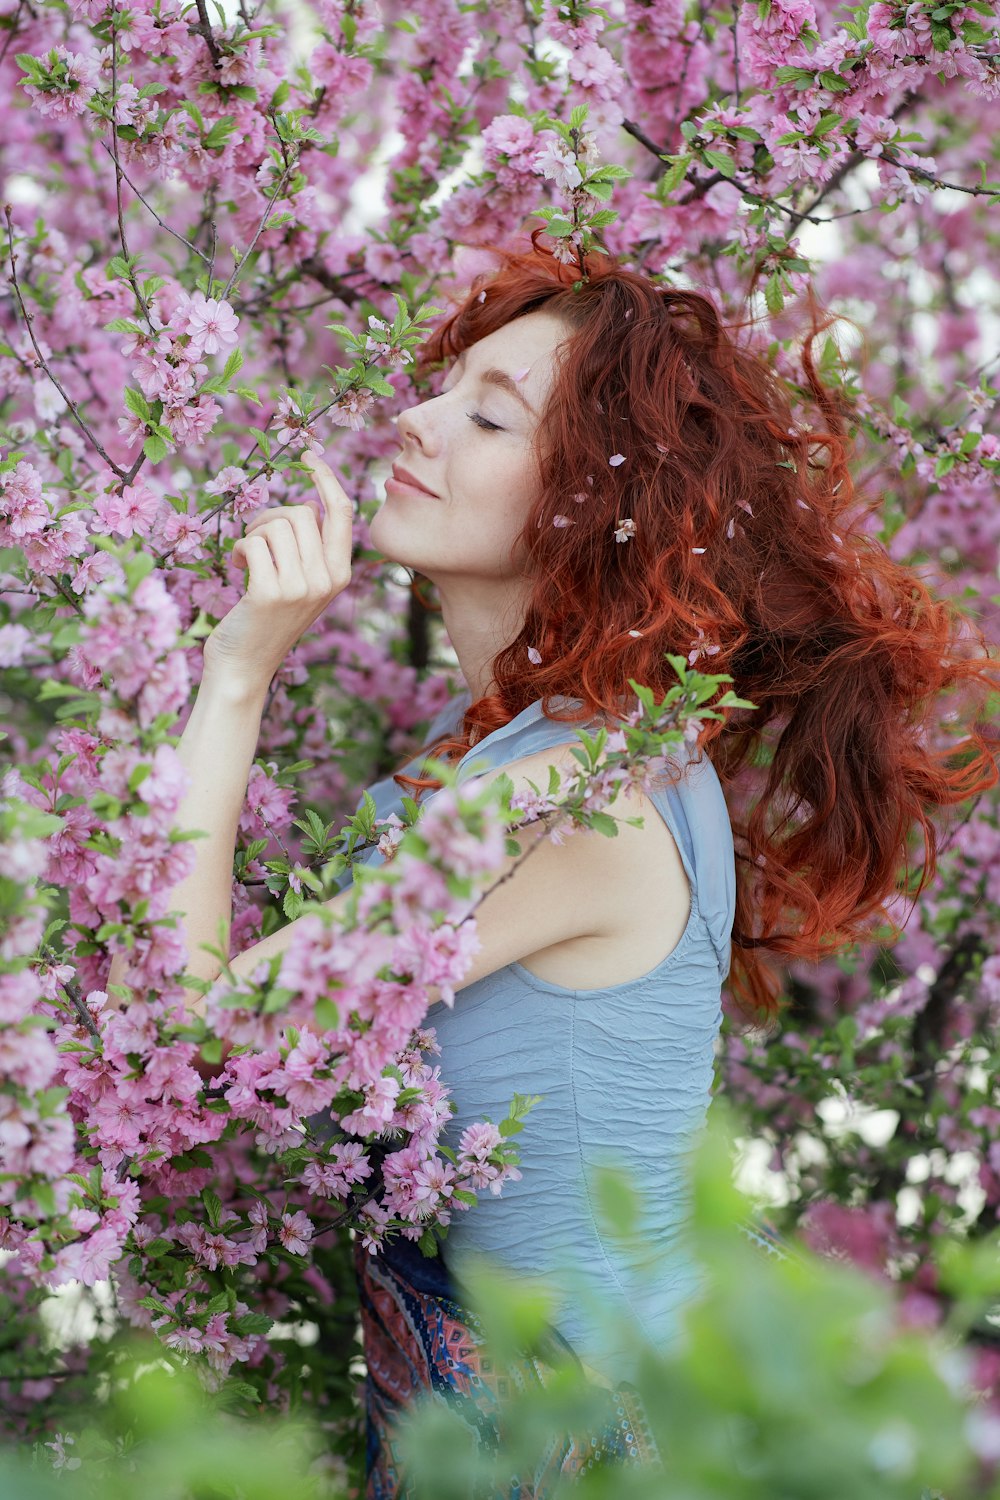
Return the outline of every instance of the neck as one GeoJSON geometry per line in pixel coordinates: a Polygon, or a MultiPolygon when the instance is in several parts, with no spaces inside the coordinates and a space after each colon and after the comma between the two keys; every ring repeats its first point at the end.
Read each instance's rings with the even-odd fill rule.
{"type": "Polygon", "coordinates": [[[438,585],[443,623],[474,701],[495,691],[491,664],[498,652],[513,641],[521,629],[530,591],[525,579],[480,580],[449,579],[438,585]]]}

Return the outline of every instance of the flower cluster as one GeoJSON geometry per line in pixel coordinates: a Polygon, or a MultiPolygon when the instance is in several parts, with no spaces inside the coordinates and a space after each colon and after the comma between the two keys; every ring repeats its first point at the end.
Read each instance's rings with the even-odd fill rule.
{"type": "MultiPolygon", "coordinates": [[[[234,1366],[268,1404],[286,1399],[296,1359],[267,1338],[271,1320],[331,1291],[311,1258],[340,1214],[375,1248],[394,1232],[419,1239],[511,1175],[517,1119],[471,1127],[447,1156],[438,1149],[449,1108],[425,1015],[429,993],[452,997],[474,948],[474,902],[500,851],[500,823],[445,788],[418,827],[351,821],[360,791],[402,758],[448,695],[407,588],[372,556],[366,524],[399,440],[388,418],[427,395],[411,368],[423,320],[493,262],[480,247],[539,225],[569,267],[596,243],[671,284],[708,283],[778,376],[793,376],[794,300],[811,284],[866,332],[865,359],[821,353],[864,460],[886,476],[884,506],[869,525],[898,558],[933,559],[956,598],[973,597],[996,632],[1000,445],[988,312],[994,306],[990,107],[1000,95],[997,19],[989,7],[886,2],[845,14],[809,0],[752,0],[695,16],[678,0],[625,0],[616,13],[575,0],[533,11],[429,0],[398,26],[368,0],[321,0],[305,58],[274,11],[207,18],[174,0],[44,0],[11,10],[1,65],[10,178],[0,356],[0,697],[11,764],[2,781],[0,1239],[12,1292],[115,1277],[121,1314],[222,1379],[234,1366]],[[358,884],[353,926],[333,927],[316,913],[273,971],[213,986],[205,1027],[186,1021],[180,977],[186,959],[164,895],[189,867],[191,843],[170,838],[184,780],[173,746],[200,673],[200,642],[241,595],[230,551],[250,511],[304,499],[298,455],[330,452],[356,504],[354,581],[276,673],[237,835],[230,958],[306,906],[370,842],[382,863],[358,884]],[[127,955],[132,999],[108,994],[108,961],[127,955]]],[[[902,1277],[906,1317],[943,1317],[949,1295],[932,1262],[935,1238],[981,1231],[1000,1211],[996,1100],[1000,849],[995,804],[984,798],[952,831],[942,878],[894,944],[794,973],[803,1026],[770,1043],[727,1041],[724,1081],[770,1149],[792,1220],[808,1203],[815,1242],[902,1277]],[[888,1147],[828,1126],[820,1106],[837,1090],[899,1123],[888,1147]]],[[[650,775],[658,751],[629,724],[573,794],[578,818],[598,814],[625,777],[650,775]]],[[[32,1392],[57,1465],[77,1464],[53,1407],[53,1380],[0,1390],[25,1425],[32,1392]]],[[[604,536],[625,570],[646,545],[631,517],[616,514],[604,536]]],[[[513,809],[569,833],[551,793],[538,792],[513,809]]],[[[691,744],[701,736],[706,705],[685,701],[673,728],[691,744]]],[[[719,647],[703,633],[683,645],[688,666],[708,666],[719,647]]],[[[587,497],[574,493],[551,522],[568,536],[587,497]]],[[[625,422],[607,463],[630,473],[625,422]]]]}

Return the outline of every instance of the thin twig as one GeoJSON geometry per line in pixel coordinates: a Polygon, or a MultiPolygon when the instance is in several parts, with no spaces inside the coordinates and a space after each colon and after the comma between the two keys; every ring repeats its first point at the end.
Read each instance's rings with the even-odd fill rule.
{"type": "Polygon", "coordinates": [[[101,1043],[102,1039],[100,1031],[90,1010],[80,992],[78,985],[72,980],[66,980],[62,985],[73,1005],[81,1022],[96,1042],[101,1043]]]}
{"type": "MultiPolygon", "coordinates": [[[[207,256],[193,243],[184,236],[173,229],[161,218],[153,208],[118,162],[118,171],[143,205],[162,228],[198,257],[207,265],[209,261],[207,256]]],[[[114,157],[114,153],[103,139],[100,143],[110,156],[114,157]]]]}
{"type": "Polygon", "coordinates": [[[195,0],[199,18],[199,25],[190,28],[194,33],[202,36],[206,43],[214,65],[217,69],[221,68],[222,55],[210,24],[205,0],[195,0]]]}
{"type": "Polygon", "coordinates": [[[220,300],[227,300],[230,292],[245,268],[247,262],[264,230],[274,204],[280,196],[289,177],[297,165],[297,152],[283,171],[251,242],[246,251],[242,253],[222,294],[220,300]]]}
{"type": "Polygon", "coordinates": [[[83,607],[79,599],[73,596],[66,588],[59,577],[53,577],[51,581],[54,583],[59,592],[63,597],[79,614],[83,615],[83,607]]]}
{"type": "Polygon", "coordinates": [[[22,12],[25,8],[25,0],[19,0],[18,9],[16,13],[10,21],[10,31],[6,41],[0,54],[0,66],[2,64],[10,47],[14,41],[18,33],[18,25],[22,12]]]}
{"type": "Polygon", "coordinates": [[[27,328],[28,334],[42,369],[64,399],[71,414],[106,463],[118,477],[128,482],[125,471],[115,463],[79,412],[75,404],[55,376],[41,352],[33,331],[33,315],[29,313],[26,307],[16,273],[16,257],[14,249],[14,230],[11,205],[7,203],[4,208],[8,232],[8,245],[11,268],[11,280],[15,295],[27,328]]]}
{"type": "Polygon", "coordinates": [[[626,119],[622,123],[622,128],[661,161],[668,153],[665,148],[660,147],[647,136],[636,122],[626,119]]]}
{"type": "Polygon", "coordinates": [[[118,134],[116,112],[118,100],[117,95],[117,67],[118,45],[116,23],[118,12],[117,5],[112,5],[111,47],[112,88],[110,109],[113,144],[112,153],[116,177],[116,198],[119,233],[123,254],[127,269],[127,276],[147,324],[151,331],[155,332],[148,304],[140,288],[132,265],[125,232],[121,169],[118,152],[118,134]]]}

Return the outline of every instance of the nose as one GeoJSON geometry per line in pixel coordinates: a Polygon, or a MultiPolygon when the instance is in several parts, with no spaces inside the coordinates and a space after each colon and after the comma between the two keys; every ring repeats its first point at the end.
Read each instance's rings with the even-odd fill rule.
{"type": "Polygon", "coordinates": [[[427,453],[435,451],[436,445],[433,435],[433,423],[427,419],[426,407],[430,404],[425,402],[406,409],[395,416],[397,432],[402,442],[410,441],[427,453]]]}

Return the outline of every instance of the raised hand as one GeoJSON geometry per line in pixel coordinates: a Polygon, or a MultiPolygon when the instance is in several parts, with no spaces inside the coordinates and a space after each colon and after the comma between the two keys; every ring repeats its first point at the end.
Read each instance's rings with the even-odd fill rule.
{"type": "Polygon", "coordinates": [[[266,686],[293,646],[351,580],[353,504],[329,465],[308,451],[302,461],[312,470],[323,507],[322,528],[313,507],[306,503],[265,510],[251,517],[233,549],[233,559],[248,570],[245,594],[205,640],[205,670],[250,687],[266,686]]]}

